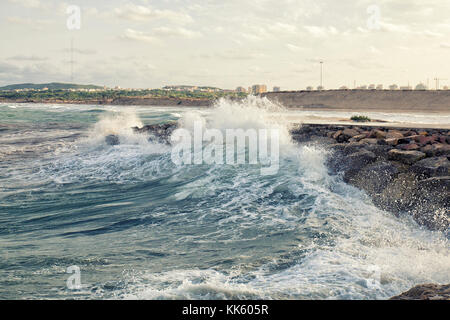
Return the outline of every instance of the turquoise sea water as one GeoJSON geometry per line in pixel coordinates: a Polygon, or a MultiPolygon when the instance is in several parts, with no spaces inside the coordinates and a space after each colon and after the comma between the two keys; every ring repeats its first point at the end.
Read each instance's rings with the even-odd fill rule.
{"type": "Polygon", "coordinates": [[[0,299],[72,298],[81,299],[242,299],[254,298],[275,299],[384,299],[424,282],[450,283],[450,258],[449,241],[445,233],[423,230],[407,217],[396,217],[373,206],[365,194],[346,184],[337,176],[330,176],[324,163],[327,152],[322,146],[294,144],[282,134],[280,169],[276,175],[261,176],[259,168],[251,165],[186,165],[178,167],[171,162],[170,146],[148,142],[148,136],[131,132],[131,127],[174,120],[187,129],[192,119],[199,119],[215,128],[262,128],[276,125],[284,128],[283,110],[275,109],[265,101],[247,101],[242,104],[233,104],[223,101],[213,109],[166,107],[121,107],[25,104],[0,104],[0,299]],[[65,272],[69,266],[79,266],[82,289],[70,290],[65,281],[72,275],[65,272]],[[106,145],[104,136],[117,133],[120,145],[106,145]]]}

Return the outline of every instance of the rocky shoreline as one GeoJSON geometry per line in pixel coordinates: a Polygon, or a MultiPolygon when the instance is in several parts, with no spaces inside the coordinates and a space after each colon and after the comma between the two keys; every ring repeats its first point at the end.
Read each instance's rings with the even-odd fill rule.
{"type": "Polygon", "coordinates": [[[395,214],[410,214],[416,222],[433,230],[446,231],[450,226],[450,131],[435,129],[402,129],[375,127],[343,125],[303,125],[292,130],[292,136],[295,141],[302,142],[314,141],[325,145],[332,151],[327,161],[328,166],[332,173],[341,174],[346,182],[363,190],[370,196],[377,207],[395,214]]]}
{"type": "MultiPolygon", "coordinates": [[[[445,129],[419,129],[389,128],[353,125],[334,125],[302,124],[291,129],[292,139],[300,143],[318,143],[331,151],[327,159],[329,170],[334,174],[340,174],[346,182],[366,192],[376,206],[395,215],[408,214],[419,224],[429,229],[447,232],[450,224],[450,131],[445,129]]],[[[399,300],[450,300],[450,285],[422,284],[390,299],[399,300]]],[[[137,133],[151,133],[151,139],[168,143],[171,134],[176,127],[176,122],[156,125],[148,125],[142,128],[133,128],[137,133]]],[[[119,142],[110,137],[115,143],[119,142]]]]}
{"type": "MultiPolygon", "coordinates": [[[[302,124],[291,129],[292,140],[301,143],[319,143],[331,151],[327,160],[327,164],[332,174],[340,174],[345,182],[365,191],[372,199],[375,206],[398,215],[409,214],[419,224],[432,230],[447,231],[450,225],[450,130],[442,129],[415,129],[391,128],[351,125],[336,125],[302,124]]],[[[138,133],[152,133],[151,138],[159,142],[168,143],[171,134],[176,126],[176,122],[156,125],[148,125],[142,128],[133,128],[138,133]]],[[[110,137],[106,141],[111,144],[119,143],[114,138],[110,137]]]]}

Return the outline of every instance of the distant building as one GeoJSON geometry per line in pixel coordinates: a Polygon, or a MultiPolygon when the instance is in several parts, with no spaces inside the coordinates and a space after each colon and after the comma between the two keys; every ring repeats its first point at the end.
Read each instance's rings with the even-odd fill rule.
{"type": "Polygon", "coordinates": [[[259,85],[253,85],[252,88],[252,93],[255,94],[259,94],[267,92],[267,86],[263,84],[261,85],[257,84],[259,85]]]}
{"type": "Polygon", "coordinates": [[[449,90],[449,87],[447,86],[443,86],[443,90],[449,90]]]}
{"type": "Polygon", "coordinates": [[[245,93],[248,91],[243,87],[239,86],[241,87],[237,87],[236,90],[236,92],[245,93]]]}
{"type": "Polygon", "coordinates": [[[398,90],[398,85],[394,84],[393,84],[389,86],[389,90],[398,90]]]}
{"type": "Polygon", "coordinates": [[[383,90],[383,85],[382,84],[378,84],[376,87],[376,90],[383,90]]]}
{"type": "Polygon", "coordinates": [[[280,92],[281,90],[281,88],[277,86],[274,86],[273,88],[273,92],[280,92]]]}
{"type": "Polygon", "coordinates": [[[313,87],[311,86],[309,86],[305,89],[308,91],[312,91],[313,89],[313,87]]]}
{"type": "Polygon", "coordinates": [[[356,88],[359,90],[367,90],[367,85],[363,85],[356,88]]]}
{"type": "Polygon", "coordinates": [[[368,87],[369,90],[375,90],[376,88],[375,84],[370,84],[368,87]]]}
{"type": "Polygon", "coordinates": [[[407,91],[412,90],[412,87],[408,85],[409,86],[402,86],[401,85],[400,90],[406,90],[407,91]]]}
{"type": "Polygon", "coordinates": [[[346,90],[350,89],[346,86],[344,85],[339,88],[341,90],[346,90]]]}
{"type": "Polygon", "coordinates": [[[415,90],[428,90],[427,86],[425,84],[421,83],[420,83],[416,85],[415,90]]]}

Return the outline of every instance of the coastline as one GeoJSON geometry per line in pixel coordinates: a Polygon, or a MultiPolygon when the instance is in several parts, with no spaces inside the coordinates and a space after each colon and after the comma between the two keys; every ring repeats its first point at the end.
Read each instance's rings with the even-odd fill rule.
{"type": "MultiPolygon", "coordinates": [[[[420,225],[431,230],[445,232],[449,230],[450,221],[450,131],[445,129],[423,128],[396,128],[379,126],[375,127],[351,125],[314,125],[300,124],[290,130],[293,140],[299,143],[318,143],[331,151],[326,163],[331,173],[342,175],[344,181],[364,191],[372,200],[374,205],[397,216],[402,215],[409,215],[420,225]]],[[[450,284],[420,284],[403,293],[389,299],[393,300],[450,300],[450,284]]],[[[138,132],[155,132],[163,140],[159,142],[168,142],[169,137],[176,124],[166,124],[162,125],[149,125],[142,128],[133,128],[138,132]]]]}
{"type": "MultiPolygon", "coordinates": [[[[397,215],[408,214],[420,225],[432,230],[447,231],[450,226],[450,130],[429,128],[396,128],[379,126],[375,127],[351,125],[331,125],[299,124],[290,130],[293,141],[299,143],[315,143],[323,146],[331,152],[326,161],[330,173],[342,175],[344,181],[366,192],[371,198],[375,206],[397,215]]],[[[176,123],[164,123],[166,124],[147,125],[141,128],[132,128],[139,133],[153,132],[163,143],[169,143],[169,139],[172,132],[176,127],[176,123]]]]}
{"type": "MultiPolygon", "coordinates": [[[[296,109],[308,111],[334,111],[357,112],[379,112],[402,113],[416,112],[423,113],[435,113],[450,114],[450,90],[433,91],[371,90],[326,90],[322,91],[295,91],[269,92],[259,95],[290,109],[296,109]]],[[[27,103],[72,104],[114,105],[133,106],[189,106],[208,107],[213,105],[218,98],[182,98],[139,96],[122,96],[117,98],[101,99],[63,100],[59,99],[32,99],[28,98],[18,99],[0,98],[0,103],[27,103]]],[[[234,100],[243,98],[229,98],[234,100]]]]}

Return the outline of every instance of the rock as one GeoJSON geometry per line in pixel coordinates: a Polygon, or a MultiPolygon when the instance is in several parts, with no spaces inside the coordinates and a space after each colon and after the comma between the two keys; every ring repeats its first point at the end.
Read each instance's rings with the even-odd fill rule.
{"type": "Polygon", "coordinates": [[[378,140],[374,138],[365,138],[361,140],[358,142],[365,144],[377,144],[377,142],[378,140]]]}
{"type": "Polygon", "coordinates": [[[405,131],[401,131],[401,132],[404,136],[405,137],[409,137],[417,135],[417,132],[412,130],[407,130],[405,131]]]}
{"type": "Polygon", "coordinates": [[[355,136],[359,135],[359,132],[357,130],[348,128],[342,131],[342,134],[346,140],[347,140],[355,136]]]}
{"type": "Polygon", "coordinates": [[[449,228],[450,224],[450,176],[443,176],[439,177],[434,177],[418,181],[417,189],[414,198],[414,206],[410,212],[413,216],[413,217],[419,224],[427,226],[429,229],[445,231],[449,228]]]}
{"type": "Polygon", "coordinates": [[[370,195],[380,194],[395,177],[399,172],[396,166],[390,162],[384,161],[369,164],[369,165],[365,167],[352,178],[350,179],[350,183],[366,191],[370,195]]]}
{"type": "Polygon", "coordinates": [[[387,139],[384,139],[385,144],[393,146],[396,146],[398,143],[399,139],[397,138],[391,138],[387,139]]]}
{"type": "Polygon", "coordinates": [[[407,291],[397,296],[390,298],[390,300],[450,300],[450,284],[445,285],[431,284],[421,284],[423,285],[418,285],[407,291]]]}
{"type": "Polygon", "coordinates": [[[436,137],[434,136],[430,136],[418,135],[415,139],[415,141],[423,145],[430,144],[436,140],[436,137]]]}
{"type": "Polygon", "coordinates": [[[120,141],[119,142],[119,137],[116,135],[111,134],[111,135],[106,136],[105,139],[106,144],[113,146],[114,145],[119,145],[120,141]]]}
{"type": "Polygon", "coordinates": [[[403,144],[397,145],[397,148],[403,150],[417,150],[421,148],[416,144],[414,143],[409,143],[407,144],[403,144]]]}
{"type": "Polygon", "coordinates": [[[339,130],[335,132],[332,136],[333,139],[337,139],[342,133],[342,130],[339,130]]]}
{"type": "Polygon", "coordinates": [[[418,180],[414,174],[406,173],[399,173],[396,178],[391,181],[381,193],[373,198],[374,203],[379,207],[385,210],[393,212],[398,213],[410,210],[414,204],[414,195],[418,184],[418,180]]]}
{"type": "Polygon", "coordinates": [[[376,160],[376,156],[373,152],[366,150],[362,150],[352,154],[345,158],[344,171],[344,175],[343,179],[347,182],[363,168],[376,160]]]}
{"type": "Polygon", "coordinates": [[[396,130],[389,130],[387,134],[386,135],[386,139],[388,139],[395,138],[400,139],[404,137],[402,133],[400,131],[396,130]]]}
{"type": "Polygon", "coordinates": [[[426,157],[426,154],[422,152],[418,151],[405,151],[393,149],[388,152],[388,158],[391,160],[399,161],[406,164],[412,164],[426,157]]]}
{"type": "Polygon", "coordinates": [[[170,122],[168,123],[148,125],[141,128],[135,127],[132,128],[135,133],[145,133],[149,134],[149,141],[153,142],[170,144],[170,137],[173,131],[177,128],[177,124],[174,122],[170,122]]]}
{"type": "Polygon", "coordinates": [[[359,142],[352,142],[347,144],[346,144],[343,150],[343,151],[345,155],[349,155],[351,154],[359,151],[365,147],[365,145],[359,142]]]}
{"type": "Polygon", "coordinates": [[[421,151],[425,153],[427,156],[431,157],[443,155],[449,155],[450,153],[450,146],[447,144],[436,143],[431,145],[426,145],[425,147],[421,148],[421,151]]]}
{"type": "Polygon", "coordinates": [[[388,152],[393,149],[393,147],[388,145],[381,145],[375,144],[365,145],[365,149],[370,151],[372,152],[379,158],[387,159],[388,157],[388,152]]]}
{"type": "Polygon", "coordinates": [[[359,141],[367,137],[366,134],[359,134],[357,135],[352,137],[351,139],[354,139],[354,141],[359,141]]]}
{"type": "Polygon", "coordinates": [[[441,135],[437,138],[437,142],[438,141],[443,144],[449,144],[450,142],[450,137],[442,135],[441,135]]]}
{"type": "Polygon", "coordinates": [[[385,139],[386,137],[386,132],[383,131],[378,129],[374,129],[371,133],[370,137],[375,137],[377,139],[385,139]]]}
{"type": "Polygon", "coordinates": [[[418,161],[409,169],[413,172],[419,175],[423,175],[428,177],[441,176],[450,176],[450,161],[445,157],[431,157],[433,158],[428,158],[418,161]]]}

